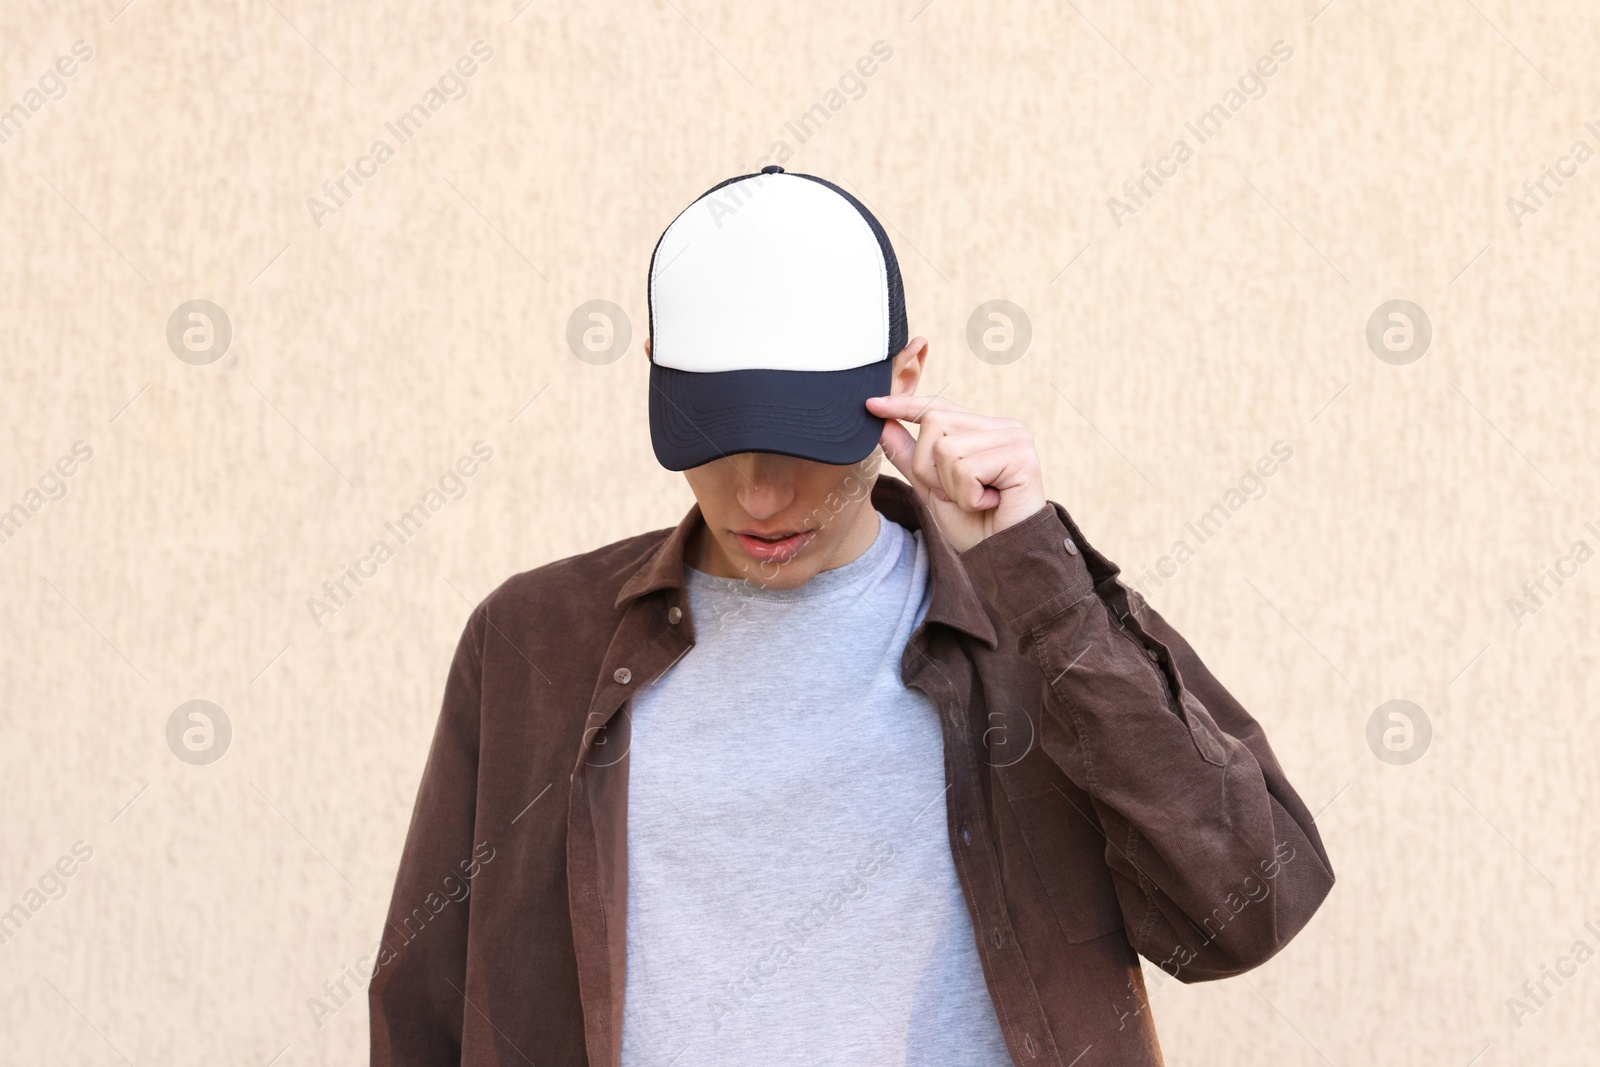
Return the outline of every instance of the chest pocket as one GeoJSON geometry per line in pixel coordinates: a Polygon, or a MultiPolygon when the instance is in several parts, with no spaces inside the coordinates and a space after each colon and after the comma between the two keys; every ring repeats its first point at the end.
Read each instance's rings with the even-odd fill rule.
{"type": "Polygon", "coordinates": [[[1126,926],[1105,856],[1108,843],[1087,793],[1076,787],[1043,751],[1036,749],[999,773],[1021,838],[1067,943],[1082,943],[1102,937],[1126,926]]]}

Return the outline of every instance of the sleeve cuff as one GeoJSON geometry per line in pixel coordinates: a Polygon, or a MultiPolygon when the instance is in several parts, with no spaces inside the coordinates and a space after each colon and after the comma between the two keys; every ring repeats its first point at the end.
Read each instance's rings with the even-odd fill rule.
{"type": "Polygon", "coordinates": [[[1051,502],[1018,524],[984,539],[960,556],[970,576],[1019,636],[1067,609],[1094,592],[1094,583],[1084,559],[1083,547],[1066,526],[1060,505],[1051,502]]]}

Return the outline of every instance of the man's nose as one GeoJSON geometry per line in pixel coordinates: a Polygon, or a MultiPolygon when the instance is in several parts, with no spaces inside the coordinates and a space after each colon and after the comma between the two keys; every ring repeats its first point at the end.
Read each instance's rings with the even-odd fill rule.
{"type": "Polygon", "coordinates": [[[737,491],[738,500],[742,508],[753,520],[764,521],[781,512],[792,503],[795,497],[795,489],[791,480],[785,476],[783,458],[756,452],[731,457],[742,476],[737,491]]]}

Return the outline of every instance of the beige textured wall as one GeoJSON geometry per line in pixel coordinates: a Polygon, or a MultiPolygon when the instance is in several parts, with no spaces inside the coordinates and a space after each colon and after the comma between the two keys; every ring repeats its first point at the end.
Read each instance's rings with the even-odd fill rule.
{"type": "Polygon", "coordinates": [[[655,468],[645,428],[644,271],[657,233],[697,193],[790,142],[790,165],[853,187],[889,226],[905,271],[913,330],[933,340],[929,383],[962,404],[1024,419],[1037,434],[1051,490],[1135,582],[1279,440],[1294,453],[1169,580],[1142,586],[1260,718],[1323,830],[1340,882],[1311,927],[1279,958],[1244,979],[1190,988],[1151,974],[1153,1007],[1171,1064],[1593,1064],[1600,1000],[1600,935],[1596,646],[1600,523],[1596,304],[1600,161],[1562,163],[1578,140],[1600,150],[1600,13],[1583,0],[1339,0],[979,5],[956,0],[778,5],[682,0],[583,3],[120,0],[57,4],[0,7],[0,107],[21,106],[0,152],[0,507],[23,506],[1,547],[0,909],[20,902],[28,918],[0,951],[0,1059],[7,1063],[352,1065],[367,1055],[364,999],[317,1020],[308,1004],[377,938],[451,650],[471,605],[512,572],[677,519],[690,500],[680,478],[655,468]],[[493,456],[342,608],[315,620],[306,604],[482,440],[493,456]],[[620,304],[634,327],[624,359],[596,366],[567,348],[568,315],[593,298],[620,304]],[[968,315],[991,298],[1024,308],[1034,338],[1015,363],[980,361],[965,342],[968,315]],[[1402,297],[1426,311],[1432,344],[1405,366],[1378,359],[1364,335],[1374,309],[1402,297]],[[1375,708],[1412,700],[1433,727],[1425,756],[1405,766],[1380,761],[1366,736],[1375,708]],[[223,708],[233,735],[216,763],[191,766],[168,743],[174,709],[199,698],[223,708]],[[481,39],[493,54],[406,144],[384,129],[481,39]],[[194,298],[220,306],[234,334],[219,359],[168,346],[167,319],[194,298]],[[882,40],[893,53],[804,145],[784,128],[882,40]],[[1281,40],[1293,53],[1204,145],[1185,128],[1281,40]],[[395,152],[336,212],[316,220],[306,201],[383,138],[395,152]],[[1121,191],[1182,138],[1195,153],[1139,204],[1121,191]],[[1556,566],[1573,575],[1537,605],[1518,587],[1556,566]],[[1536,202],[1518,189],[1548,166],[1576,174],[1536,202]],[[1577,970],[1535,1001],[1522,988],[1547,966],[1577,970]],[[81,40],[93,55],[57,83],[47,72],[81,40]]]}

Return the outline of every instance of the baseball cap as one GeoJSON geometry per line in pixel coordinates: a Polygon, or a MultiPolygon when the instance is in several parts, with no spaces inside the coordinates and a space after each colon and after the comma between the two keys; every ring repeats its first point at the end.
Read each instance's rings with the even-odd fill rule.
{"type": "Polygon", "coordinates": [[[719,183],[691,203],[663,232],[652,255],[648,284],[651,348],[649,418],[654,453],[667,470],[683,470],[740,452],[771,452],[832,464],[850,464],[869,456],[881,436],[883,421],[865,410],[865,400],[890,392],[892,359],[908,342],[903,285],[894,251],[881,224],[857,198],[825,179],[771,167],[719,183]]]}

